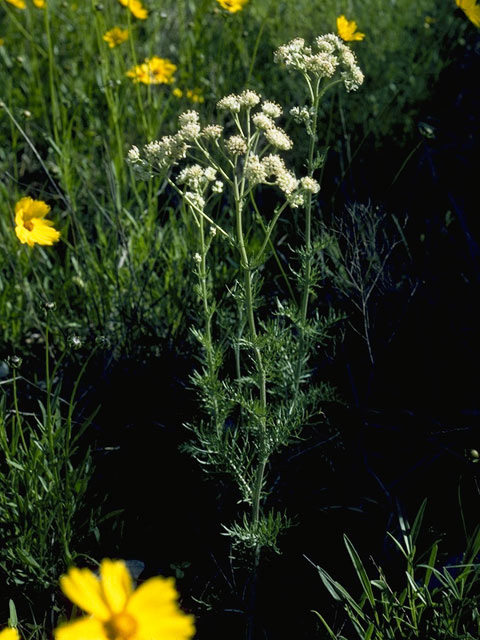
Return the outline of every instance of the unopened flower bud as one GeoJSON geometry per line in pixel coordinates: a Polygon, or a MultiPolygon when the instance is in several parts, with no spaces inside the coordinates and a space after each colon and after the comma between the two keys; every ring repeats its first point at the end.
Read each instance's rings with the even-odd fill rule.
{"type": "Polygon", "coordinates": [[[68,343],[69,347],[75,350],[79,350],[82,346],[82,342],[79,336],[75,335],[73,335],[68,338],[68,343]]]}

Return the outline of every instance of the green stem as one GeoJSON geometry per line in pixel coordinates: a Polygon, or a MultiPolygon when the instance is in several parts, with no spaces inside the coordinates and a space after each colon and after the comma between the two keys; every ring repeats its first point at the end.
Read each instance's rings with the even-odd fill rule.
{"type": "MultiPolygon", "coordinates": [[[[266,427],[266,409],[267,401],[266,376],[261,352],[258,346],[258,339],[254,311],[252,287],[252,272],[245,246],[242,215],[243,211],[244,196],[243,192],[239,192],[239,185],[235,177],[234,184],[237,240],[240,254],[240,264],[244,280],[246,314],[255,358],[260,398],[260,423],[258,448],[259,458],[255,474],[252,502],[251,523],[254,532],[258,526],[260,515],[261,496],[267,460],[265,449],[266,427]]],[[[256,589],[261,550],[261,544],[257,541],[254,551],[254,561],[248,609],[247,639],[252,640],[254,631],[256,589]]]]}
{"type": "MultiPolygon", "coordinates": [[[[22,423],[18,403],[17,385],[16,383],[17,379],[16,370],[14,367],[12,372],[13,382],[13,394],[15,414],[15,418],[16,428],[14,431],[19,435],[23,445],[25,452],[27,452],[27,447],[22,427],[22,423]]],[[[17,439],[15,436],[15,448],[16,446],[17,439]]]]}
{"type": "Polygon", "coordinates": [[[45,32],[47,44],[48,62],[49,84],[52,113],[52,121],[53,137],[57,146],[59,146],[59,131],[58,127],[60,123],[60,114],[55,85],[54,55],[50,29],[49,10],[48,1],[44,9],[44,16],[45,32]]]}
{"type": "MultiPolygon", "coordinates": [[[[207,354],[207,362],[209,382],[213,383],[216,378],[216,373],[214,363],[212,340],[211,322],[212,318],[212,309],[210,308],[207,281],[207,276],[206,257],[208,249],[205,241],[204,220],[200,215],[199,220],[201,259],[198,270],[205,323],[205,346],[207,354]]],[[[215,390],[212,389],[214,406],[214,417],[217,436],[220,436],[222,427],[219,420],[218,402],[215,390]]]]}

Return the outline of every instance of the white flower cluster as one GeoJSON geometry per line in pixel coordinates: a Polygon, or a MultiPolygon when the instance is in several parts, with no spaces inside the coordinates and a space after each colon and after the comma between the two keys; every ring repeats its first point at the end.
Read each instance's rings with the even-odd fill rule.
{"type": "Polygon", "coordinates": [[[261,107],[262,110],[265,115],[271,118],[279,118],[282,114],[282,108],[277,104],[271,101],[264,101],[261,107]]]}
{"type": "Polygon", "coordinates": [[[293,142],[285,132],[281,129],[277,127],[273,127],[266,130],[264,132],[265,137],[270,144],[276,148],[284,151],[289,150],[293,147],[293,142]]]}
{"type": "Polygon", "coordinates": [[[358,89],[363,82],[364,76],[356,61],[355,56],[351,50],[337,35],[330,33],[316,38],[313,48],[305,45],[305,41],[301,38],[297,38],[278,48],[274,55],[274,60],[286,66],[314,76],[330,78],[335,74],[337,68],[341,70],[341,77],[348,92],[358,89]]]}
{"type": "Polygon", "coordinates": [[[201,132],[201,134],[204,138],[212,140],[218,140],[221,136],[223,132],[223,127],[220,125],[206,125],[201,132]]]}
{"type": "Polygon", "coordinates": [[[141,179],[147,179],[151,177],[152,173],[150,165],[141,157],[140,152],[137,146],[132,146],[128,152],[126,160],[127,162],[133,169],[141,179]]]}
{"type": "Polygon", "coordinates": [[[198,164],[192,164],[182,169],[178,175],[175,183],[180,186],[185,184],[188,188],[198,192],[202,192],[210,182],[215,182],[215,184],[220,181],[216,181],[216,170],[210,166],[204,168],[198,164]]]}
{"type": "Polygon", "coordinates": [[[191,110],[180,114],[179,119],[180,128],[177,134],[182,140],[189,141],[193,141],[197,139],[200,135],[201,129],[199,122],[199,114],[195,111],[191,110]]]}
{"type": "Polygon", "coordinates": [[[245,168],[245,174],[249,182],[253,185],[261,183],[276,185],[280,188],[290,202],[291,206],[298,206],[299,203],[294,203],[292,196],[299,185],[299,181],[295,177],[294,173],[286,168],[284,160],[279,156],[275,154],[271,154],[261,159],[256,155],[252,154],[248,159],[245,168]]]}
{"type": "Polygon", "coordinates": [[[241,155],[245,155],[247,151],[247,144],[246,140],[243,136],[239,135],[233,135],[225,141],[225,146],[227,150],[231,155],[236,156],[241,155]]]}
{"type": "Polygon", "coordinates": [[[313,118],[315,114],[314,108],[312,107],[309,108],[305,106],[301,107],[296,106],[290,109],[290,114],[298,124],[302,124],[307,125],[311,124],[313,118]]]}
{"type": "Polygon", "coordinates": [[[260,183],[274,185],[278,186],[285,195],[291,207],[303,206],[305,193],[317,194],[320,189],[319,183],[311,177],[305,177],[300,180],[296,178],[294,173],[287,168],[283,159],[279,156],[275,154],[268,155],[261,159],[258,155],[252,154],[248,159],[245,166],[245,175],[247,179],[252,186],[260,183]]]}
{"type": "Polygon", "coordinates": [[[217,104],[217,108],[220,110],[226,110],[232,113],[239,113],[242,108],[246,108],[249,109],[257,105],[260,101],[260,96],[253,91],[249,90],[245,90],[240,94],[231,94],[220,99],[217,104]]]}
{"type": "Polygon", "coordinates": [[[127,155],[127,161],[132,167],[136,171],[140,173],[150,173],[154,170],[162,170],[177,163],[182,159],[186,157],[187,145],[184,139],[178,134],[171,136],[165,136],[159,140],[150,142],[143,147],[143,154],[141,155],[139,149],[135,146],[130,149],[127,155]]]}
{"type": "Polygon", "coordinates": [[[284,130],[277,126],[272,118],[278,118],[282,113],[280,106],[270,101],[265,101],[262,106],[262,110],[256,113],[252,117],[252,121],[256,128],[262,131],[269,144],[280,150],[288,150],[293,147],[293,143],[284,130]]]}

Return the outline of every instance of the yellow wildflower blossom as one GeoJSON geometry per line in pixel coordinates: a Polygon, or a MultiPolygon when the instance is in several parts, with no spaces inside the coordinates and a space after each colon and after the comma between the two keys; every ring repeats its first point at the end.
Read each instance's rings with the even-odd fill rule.
{"type": "Polygon", "coordinates": [[[26,4],[25,0],[7,0],[7,2],[8,2],[17,8],[21,9],[25,9],[26,8],[26,4]]]}
{"type": "Polygon", "coordinates": [[[137,18],[143,20],[148,18],[148,12],[145,8],[140,0],[119,0],[120,4],[130,9],[131,13],[137,18]]]}
{"type": "Polygon", "coordinates": [[[341,39],[345,41],[360,41],[365,38],[365,34],[357,31],[357,24],[354,20],[350,21],[346,19],[345,15],[341,14],[336,20],[338,33],[341,39]]]}
{"type": "Polygon", "coordinates": [[[199,88],[196,88],[192,90],[190,89],[186,91],[186,96],[191,102],[196,103],[202,103],[204,102],[204,98],[199,88]]]}
{"type": "Polygon", "coordinates": [[[177,603],[178,594],[175,588],[173,578],[152,577],[134,590],[129,572],[124,562],[105,559],[101,562],[99,578],[88,569],[73,568],[65,575],[60,578],[61,589],[70,600],[89,615],[58,627],[54,632],[55,640],[146,640],[189,640],[195,633],[193,616],[187,615],[180,610],[177,603]]]}
{"type": "Polygon", "coordinates": [[[33,4],[38,8],[45,8],[46,4],[46,0],[33,0],[33,4]]]}
{"type": "Polygon", "coordinates": [[[126,41],[129,35],[128,30],[122,29],[118,27],[114,27],[106,32],[103,36],[103,40],[107,42],[109,47],[112,48],[126,41]]]}
{"type": "Polygon", "coordinates": [[[467,17],[476,27],[480,27],[480,5],[476,3],[476,0],[456,0],[456,5],[464,12],[467,17]]]}
{"type": "Polygon", "coordinates": [[[179,87],[175,87],[172,91],[172,93],[175,97],[180,98],[183,96],[183,92],[179,87]]]}
{"type": "Polygon", "coordinates": [[[242,10],[244,5],[249,1],[247,0],[217,0],[221,7],[232,13],[242,10]]]}
{"type": "Polygon", "coordinates": [[[0,640],[20,640],[20,637],[16,628],[12,628],[8,627],[0,631],[0,640]]]}
{"type": "Polygon", "coordinates": [[[35,200],[29,197],[23,197],[15,204],[15,231],[18,238],[22,244],[27,244],[32,248],[34,244],[47,245],[51,245],[59,240],[61,233],[54,229],[52,221],[44,219],[50,210],[50,206],[41,200],[35,200]]]}
{"type": "Polygon", "coordinates": [[[172,84],[175,80],[173,75],[178,67],[169,60],[154,56],[153,58],[147,59],[141,64],[134,67],[125,73],[127,76],[133,78],[134,82],[140,82],[146,84],[172,84]]]}

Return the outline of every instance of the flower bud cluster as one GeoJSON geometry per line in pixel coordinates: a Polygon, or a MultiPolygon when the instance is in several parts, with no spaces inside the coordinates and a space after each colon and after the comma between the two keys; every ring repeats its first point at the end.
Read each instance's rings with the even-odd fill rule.
{"type": "Polygon", "coordinates": [[[320,78],[331,78],[339,68],[341,77],[347,91],[357,90],[363,82],[364,76],[357,64],[355,56],[351,50],[337,35],[331,33],[315,38],[314,47],[306,46],[303,38],[297,38],[278,48],[274,55],[274,61],[302,72],[320,78]]]}
{"type": "Polygon", "coordinates": [[[301,107],[296,106],[290,109],[290,114],[293,118],[297,124],[303,124],[308,126],[312,123],[315,112],[314,108],[312,107],[309,108],[305,106],[301,107]]]}
{"type": "Polygon", "coordinates": [[[138,147],[134,146],[130,149],[127,155],[127,161],[137,173],[150,175],[155,170],[162,170],[177,163],[182,159],[186,157],[187,147],[185,140],[178,133],[173,136],[165,136],[159,140],[150,142],[143,147],[143,154],[141,155],[138,147]]]}

